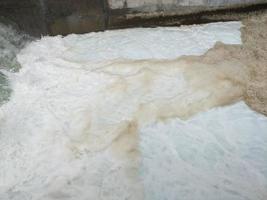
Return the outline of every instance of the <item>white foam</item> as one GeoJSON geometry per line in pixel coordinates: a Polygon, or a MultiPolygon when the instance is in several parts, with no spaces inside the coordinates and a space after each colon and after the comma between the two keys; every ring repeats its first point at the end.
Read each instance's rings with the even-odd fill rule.
{"type": "Polygon", "coordinates": [[[143,155],[143,163],[142,172],[145,188],[146,199],[161,200],[161,199],[176,200],[177,198],[185,200],[198,199],[208,200],[243,199],[265,199],[267,194],[267,118],[253,112],[243,103],[239,103],[234,105],[226,107],[213,109],[207,112],[201,113],[186,122],[178,119],[170,120],[165,123],[150,124],[141,130],[141,144],[143,155]]]}
{"type": "Polygon", "coordinates": [[[98,61],[102,62],[106,60],[127,59],[139,60],[142,59],[173,59],[183,55],[200,55],[204,53],[213,46],[218,41],[228,44],[241,44],[241,34],[239,30],[242,25],[240,22],[228,22],[226,23],[214,23],[202,25],[201,26],[197,25],[177,27],[140,28],[119,30],[85,34],[83,35],[72,35],[62,38],[61,36],[53,37],[44,37],[42,40],[32,44],[25,50],[22,62],[28,62],[43,58],[46,59],[49,57],[61,59],[80,65],[88,63],[86,62],[98,61]]]}
{"type": "MultiPolygon", "coordinates": [[[[144,85],[144,73],[138,73],[138,67],[128,66],[124,68],[117,67],[115,63],[111,69],[98,68],[108,61],[116,59],[174,58],[183,55],[198,55],[203,53],[214,45],[216,41],[234,44],[240,44],[240,22],[230,22],[178,28],[132,29],[80,35],[70,35],[64,38],[60,37],[45,37],[38,41],[33,42],[17,56],[23,68],[19,72],[10,76],[13,93],[9,102],[0,107],[0,199],[17,200],[39,199],[43,200],[66,199],[80,200],[97,199],[141,199],[142,195],[138,196],[136,191],[147,192],[147,187],[142,191],[139,187],[143,184],[136,185],[128,180],[123,170],[129,165],[128,160],[117,158],[108,147],[111,143],[125,127],[125,122],[132,121],[141,103],[164,99],[165,104],[172,97],[185,91],[187,86],[183,76],[179,71],[166,70],[166,73],[154,73],[156,78],[152,83],[149,92],[144,85]]],[[[205,128],[210,120],[214,121],[209,125],[217,129],[221,127],[214,120],[214,115],[223,115],[221,124],[225,123],[227,118],[233,116],[233,122],[238,123],[225,126],[219,137],[235,128],[240,128],[240,123],[249,128],[245,134],[252,136],[254,129],[261,133],[257,138],[265,141],[266,136],[261,132],[266,125],[266,119],[254,113],[241,103],[231,107],[211,111],[207,114],[203,114],[205,121],[193,119],[184,125],[177,119],[171,125],[154,125],[152,129],[158,137],[163,131],[160,127],[164,126],[164,131],[169,129],[172,135],[162,136],[163,140],[157,141],[166,147],[166,151],[173,150],[176,154],[181,148],[173,147],[176,143],[168,140],[177,140],[174,129],[178,126],[184,128],[185,138],[181,137],[181,142],[185,145],[193,144],[203,149],[212,150],[199,154],[200,158],[193,160],[198,167],[191,168],[190,161],[182,163],[181,170],[186,170],[194,169],[194,175],[208,176],[217,171],[203,172],[199,163],[203,162],[205,167],[212,167],[216,161],[222,157],[220,149],[206,144],[213,143],[215,139],[205,128]],[[200,131],[198,137],[194,139],[196,125],[200,131]],[[202,158],[212,152],[217,155],[210,155],[210,160],[202,158]],[[207,140],[205,145],[199,142],[198,138],[207,140]]],[[[150,170],[146,176],[142,171],[141,177],[148,178],[144,182],[145,186],[151,183],[151,191],[156,192],[157,196],[172,200],[175,193],[181,199],[186,199],[186,195],[194,195],[191,191],[181,190],[174,185],[173,190],[169,191],[171,185],[164,189],[162,195],[158,188],[163,186],[168,179],[153,185],[151,181],[154,170],[163,176],[170,177],[167,171],[169,166],[172,171],[176,169],[179,157],[175,154],[173,163],[166,162],[160,170],[158,166],[151,167],[151,163],[155,162],[160,165],[159,160],[151,160],[143,163],[143,169],[150,170]]],[[[266,148],[261,145],[260,153],[253,154],[260,167],[255,166],[255,173],[247,174],[249,182],[256,173],[257,179],[253,180],[254,185],[258,187],[259,193],[249,193],[252,189],[242,193],[248,197],[263,197],[262,187],[266,182],[266,177],[258,178],[266,160],[261,156],[266,154],[266,148]]],[[[142,142],[143,156],[150,156],[151,151],[145,148],[156,149],[153,142],[147,144],[142,142]]],[[[150,135],[150,129],[144,128],[142,139],[160,139],[150,135]]],[[[184,151],[188,148],[188,152],[181,152],[186,159],[190,159],[193,149],[189,146],[184,146],[184,151]]],[[[183,182],[190,182],[191,173],[180,176],[183,182]]],[[[196,183],[187,187],[202,192],[203,184],[198,189],[196,183]]],[[[245,142],[256,148],[256,141],[247,139],[245,142]]],[[[240,139],[239,135],[226,135],[232,140],[240,139]]],[[[213,200],[215,190],[210,192],[205,191],[213,200]]],[[[235,148],[246,148],[237,142],[235,148]]],[[[146,193],[145,198],[150,199],[156,198],[146,193]]],[[[240,162],[233,162],[235,171],[240,162]]],[[[241,149],[234,156],[241,156],[241,149]]],[[[155,153],[164,160],[164,155],[155,153]]],[[[224,189],[223,194],[232,193],[224,189]]],[[[232,172],[227,177],[232,180],[232,172]]],[[[224,139],[218,141],[224,145],[224,139]]],[[[239,160],[243,157],[232,157],[239,160]]],[[[169,180],[176,181],[176,177],[169,180]]],[[[237,196],[232,199],[241,199],[237,196]]],[[[154,176],[157,181],[159,176],[154,176]]]]}

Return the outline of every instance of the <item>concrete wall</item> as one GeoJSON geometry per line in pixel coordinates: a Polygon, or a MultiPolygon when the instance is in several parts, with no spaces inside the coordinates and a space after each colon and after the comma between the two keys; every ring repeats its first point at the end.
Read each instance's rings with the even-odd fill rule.
{"type": "Polygon", "coordinates": [[[145,13],[158,12],[172,13],[181,14],[197,12],[197,11],[212,10],[220,8],[224,8],[241,7],[254,4],[265,3],[267,2],[267,0],[108,0],[110,8],[114,10],[119,9],[128,9],[134,12],[141,12],[145,13]]]}
{"type": "Polygon", "coordinates": [[[0,21],[13,21],[21,29],[33,35],[37,36],[49,34],[54,35],[58,34],[81,33],[117,28],[144,26],[173,25],[207,22],[207,19],[203,20],[203,15],[208,14],[205,12],[233,9],[242,9],[237,12],[247,12],[250,6],[250,10],[257,9],[267,8],[267,0],[0,0],[0,21]]]}
{"type": "Polygon", "coordinates": [[[174,7],[181,6],[226,6],[242,4],[248,4],[252,3],[265,2],[262,0],[109,0],[109,4],[112,9],[118,9],[125,8],[125,7],[134,9],[135,8],[151,8],[149,9],[154,10],[158,7],[167,7],[176,6],[174,7]]]}
{"type": "Polygon", "coordinates": [[[239,4],[245,4],[259,2],[263,2],[265,1],[245,0],[109,0],[109,4],[112,9],[116,9],[128,7],[126,8],[134,8],[149,7],[149,5],[152,9],[156,6],[162,7],[170,5],[181,6],[223,6],[239,4]]]}
{"type": "Polygon", "coordinates": [[[174,26],[184,24],[203,23],[224,20],[242,20],[240,14],[242,14],[255,10],[267,9],[267,0],[107,0],[110,8],[109,21],[109,28],[116,28],[140,26],[174,26]],[[217,15],[217,18],[210,17],[217,15]]]}

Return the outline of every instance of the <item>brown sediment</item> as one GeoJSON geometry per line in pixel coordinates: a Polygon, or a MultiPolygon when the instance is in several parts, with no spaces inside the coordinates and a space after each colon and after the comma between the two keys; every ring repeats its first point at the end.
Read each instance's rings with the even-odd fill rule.
{"type": "MultiPolygon", "coordinates": [[[[183,119],[188,119],[193,115],[201,111],[205,111],[213,107],[227,105],[242,100],[248,78],[248,71],[246,65],[239,61],[234,59],[230,60],[221,60],[217,61],[208,59],[210,55],[208,54],[202,57],[186,57],[182,59],[174,61],[167,61],[163,64],[158,65],[163,65],[170,70],[169,73],[177,74],[177,72],[183,74],[186,82],[186,90],[169,98],[164,98],[141,104],[140,105],[135,117],[139,122],[144,123],[148,121],[154,121],[167,119],[177,117],[183,119]],[[205,61],[206,58],[209,61],[205,61]]],[[[158,73],[153,74],[147,70],[142,73],[150,73],[146,77],[154,78],[157,82],[156,74],[163,73],[162,69],[155,69],[157,68],[156,64],[153,64],[153,70],[158,73]]],[[[225,49],[221,47],[217,47],[216,51],[224,51],[225,49]]],[[[145,83],[144,85],[143,91],[147,86],[145,83]]]]}
{"type": "Polygon", "coordinates": [[[116,156],[120,158],[124,158],[132,160],[135,160],[132,158],[134,158],[138,157],[139,153],[138,146],[139,137],[138,130],[138,124],[134,121],[130,122],[128,122],[126,127],[121,132],[117,137],[117,138],[113,140],[113,142],[111,146],[112,151],[116,156]]]}
{"type": "MultiPolygon", "coordinates": [[[[221,78],[229,81],[233,86],[242,88],[238,96],[232,96],[232,102],[229,94],[225,96],[225,99],[221,101],[217,101],[218,106],[226,105],[238,100],[242,99],[254,110],[267,116],[267,12],[261,12],[257,13],[249,14],[242,22],[244,26],[241,28],[243,45],[230,45],[218,43],[203,56],[186,56],[180,60],[186,60],[190,62],[197,62],[200,64],[214,65],[212,67],[218,71],[209,75],[213,76],[221,72],[225,75],[221,78]],[[235,72],[231,69],[235,68],[239,65],[244,67],[235,70],[235,72]]],[[[186,72],[204,74],[208,72],[205,70],[202,69],[198,70],[188,70],[186,72]]],[[[205,83],[199,81],[196,85],[200,88],[205,86],[200,83],[205,83]]],[[[191,77],[197,78],[197,76],[193,76],[191,77]]],[[[208,80],[212,80],[209,77],[208,80]]],[[[203,75],[201,75],[202,79],[203,75]]]]}
{"type": "MultiPolygon", "coordinates": [[[[111,145],[111,150],[112,154],[118,161],[122,163],[117,171],[112,173],[124,174],[127,181],[124,182],[124,186],[128,189],[131,197],[130,199],[135,200],[144,199],[144,193],[139,174],[139,169],[141,161],[141,154],[139,150],[139,136],[138,125],[136,121],[128,121],[130,122],[125,122],[126,126],[118,135],[113,141],[111,145]]],[[[109,199],[105,197],[104,199],[109,199]]]]}
{"type": "Polygon", "coordinates": [[[267,12],[260,12],[258,13],[248,14],[246,18],[242,21],[244,25],[241,30],[242,34],[242,40],[243,44],[235,46],[222,44],[220,45],[223,50],[223,54],[222,54],[216,50],[216,47],[209,51],[210,56],[204,56],[203,60],[210,62],[218,61],[218,59],[225,60],[237,60],[247,66],[249,76],[246,82],[246,86],[243,98],[245,101],[252,109],[265,115],[267,115],[267,12]]]}
{"type": "Polygon", "coordinates": [[[246,61],[248,66],[250,70],[250,77],[245,95],[245,99],[247,104],[253,109],[267,116],[267,13],[259,14],[260,15],[251,16],[243,22],[245,26],[242,30],[242,36],[244,53],[246,56],[246,61]]]}

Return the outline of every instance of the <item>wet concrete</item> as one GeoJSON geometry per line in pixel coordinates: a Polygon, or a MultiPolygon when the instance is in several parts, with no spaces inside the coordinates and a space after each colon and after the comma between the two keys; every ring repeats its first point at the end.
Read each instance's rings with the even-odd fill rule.
{"type": "Polygon", "coordinates": [[[105,23],[106,21],[105,17],[104,2],[97,0],[68,0],[62,1],[47,0],[47,21],[49,32],[54,35],[57,34],[80,33],[83,33],[93,31],[97,31],[106,29],[105,23]],[[64,7],[64,9],[61,8],[64,7]]]}
{"type": "Polygon", "coordinates": [[[42,9],[40,3],[40,1],[34,0],[1,0],[0,3],[0,22],[7,24],[11,24],[16,28],[18,28],[31,34],[31,35],[40,36],[41,34],[45,35],[49,33],[47,29],[45,20],[45,16],[42,15],[42,9]]]}

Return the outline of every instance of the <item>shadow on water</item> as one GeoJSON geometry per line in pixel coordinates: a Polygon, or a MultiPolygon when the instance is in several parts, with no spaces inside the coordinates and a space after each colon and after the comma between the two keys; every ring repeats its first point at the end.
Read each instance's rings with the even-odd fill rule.
{"type": "Polygon", "coordinates": [[[8,86],[8,82],[7,78],[4,74],[0,73],[0,104],[1,106],[4,102],[8,101],[11,93],[11,89],[8,86]]]}
{"type": "Polygon", "coordinates": [[[18,61],[17,60],[16,56],[19,52],[27,43],[33,39],[29,36],[23,33],[20,33],[17,29],[16,24],[15,24],[10,21],[3,18],[0,18],[0,105],[1,105],[9,99],[11,92],[11,90],[8,84],[8,78],[5,74],[5,72],[13,73],[19,71],[20,67],[21,67],[18,61]]]}

